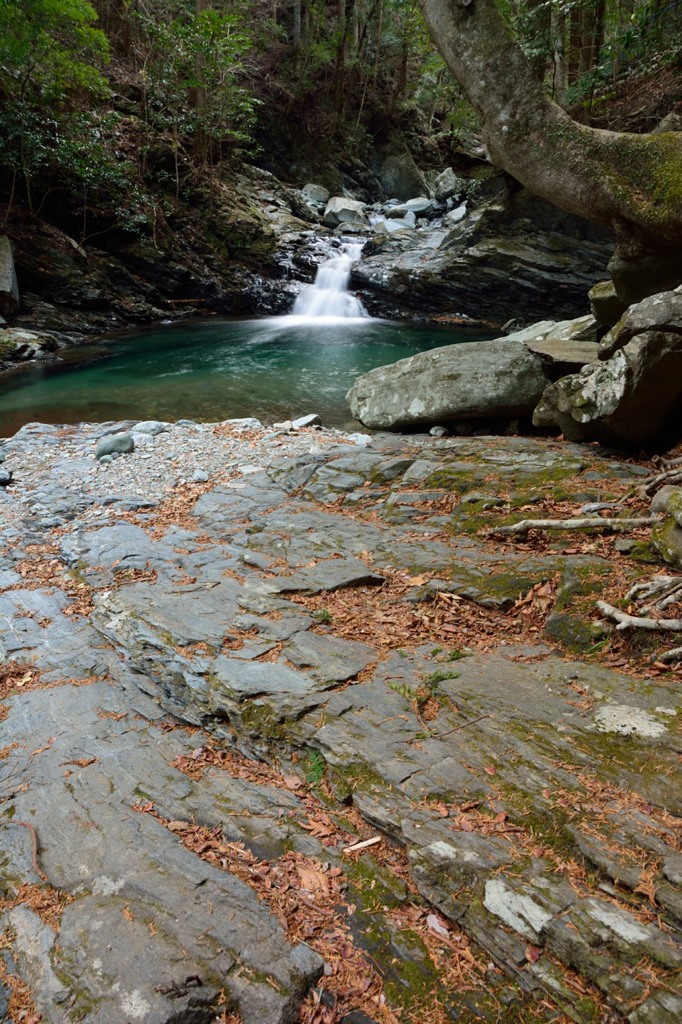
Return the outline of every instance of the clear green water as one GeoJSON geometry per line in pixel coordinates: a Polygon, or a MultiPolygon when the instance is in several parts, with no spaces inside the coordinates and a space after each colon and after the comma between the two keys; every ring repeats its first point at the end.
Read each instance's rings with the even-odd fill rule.
{"type": "Polygon", "coordinates": [[[64,362],[30,364],[0,380],[0,436],[8,436],[30,421],[70,423],[124,419],[144,419],[213,421],[255,415],[266,424],[312,412],[318,413],[326,426],[341,426],[352,420],[344,396],[356,378],[370,369],[439,346],[491,337],[478,329],[419,325],[401,325],[372,319],[314,320],[290,317],[248,321],[202,320],[150,330],[133,336],[119,337],[63,352],[64,362]]]}

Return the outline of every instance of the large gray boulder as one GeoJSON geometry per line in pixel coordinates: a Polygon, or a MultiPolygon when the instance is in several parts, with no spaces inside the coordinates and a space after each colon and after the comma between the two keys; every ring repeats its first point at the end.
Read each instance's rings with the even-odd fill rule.
{"type": "Polygon", "coordinates": [[[347,227],[355,226],[368,227],[369,223],[365,214],[365,204],[359,201],[344,197],[335,196],[330,198],[326,206],[323,217],[323,222],[325,226],[332,228],[340,226],[347,227]]]}
{"type": "Polygon", "coordinates": [[[7,236],[0,236],[0,313],[9,314],[15,313],[19,306],[19,291],[14,262],[13,247],[7,236]]]}
{"type": "Polygon", "coordinates": [[[301,192],[305,201],[311,206],[322,213],[330,197],[330,193],[328,189],[319,184],[313,183],[308,183],[302,188],[301,192]]]}
{"type": "Polygon", "coordinates": [[[438,202],[443,202],[455,196],[459,196],[463,194],[465,184],[462,179],[458,178],[451,167],[448,167],[436,177],[434,183],[434,191],[435,197],[438,202]]]}
{"type": "Polygon", "coordinates": [[[636,445],[652,441],[671,421],[673,414],[682,407],[682,286],[675,291],[653,296],[630,308],[602,342],[599,361],[583,368],[580,373],[562,378],[547,388],[532,417],[537,426],[557,427],[571,440],[594,439],[617,445],[636,445]]]}
{"type": "Polygon", "coordinates": [[[530,414],[548,381],[540,358],[529,351],[525,344],[514,339],[505,338],[438,348],[371,371],[358,379],[346,396],[353,415],[367,426],[376,429],[400,429],[426,427],[436,424],[485,419],[513,418],[530,414]]]}
{"type": "Polygon", "coordinates": [[[414,159],[406,148],[402,151],[389,153],[382,162],[379,172],[379,178],[387,194],[403,201],[429,194],[429,187],[425,177],[415,163],[414,159]]]}

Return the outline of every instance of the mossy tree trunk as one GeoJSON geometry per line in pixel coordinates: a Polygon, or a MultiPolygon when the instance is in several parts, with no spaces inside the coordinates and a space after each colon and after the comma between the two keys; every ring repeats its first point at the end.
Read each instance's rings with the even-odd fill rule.
{"type": "Polygon", "coordinates": [[[614,229],[620,254],[631,259],[646,253],[682,248],[682,133],[673,132],[644,136],[593,129],[574,121],[546,95],[543,85],[536,78],[517,41],[492,0],[421,0],[426,20],[437,47],[481,119],[489,159],[536,193],[568,211],[614,229]]]}

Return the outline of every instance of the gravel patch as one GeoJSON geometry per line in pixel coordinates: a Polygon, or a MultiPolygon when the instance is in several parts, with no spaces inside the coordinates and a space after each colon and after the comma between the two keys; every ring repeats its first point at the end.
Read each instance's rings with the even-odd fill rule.
{"type": "Polygon", "coordinates": [[[188,484],[216,485],[239,474],[244,476],[265,471],[273,458],[294,457],[341,447],[364,447],[370,440],[369,436],[313,426],[296,429],[289,424],[265,428],[255,419],[206,424],[186,421],[150,425],[149,421],[128,421],[70,426],[34,423],[24,426],[12,437],[0,443],[4,469],[13,472],[11,484],[0,489],[0,520],[5,527],[29,518],[42,528],[65,527],[77,515],[81,526],[88,522],[105,523],[114,518],[117,511],[156,506],[175,490],[188,484]],[[95,456],[103,440],[114,435],[131,435],[135,448],[127,454],[108,454],[99,459],[95,456]]]}

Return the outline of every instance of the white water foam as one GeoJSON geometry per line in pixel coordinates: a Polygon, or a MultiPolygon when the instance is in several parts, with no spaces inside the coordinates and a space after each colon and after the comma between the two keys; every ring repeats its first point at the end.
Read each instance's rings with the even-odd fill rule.
{"type": "Polygon", "coordinates": [[[291,315],[290,324],[296,317],[298,326],[313,318],[317,323],[326,322],[332,323],[352,319],[365,319],[369,317],[360,300],[348,292],[348,286],[352,265],[359,259],[362,248],[362,244],[344,244],[341,253],[318,268],[314,284],[303,287],[295,302],[291,315]]]}

